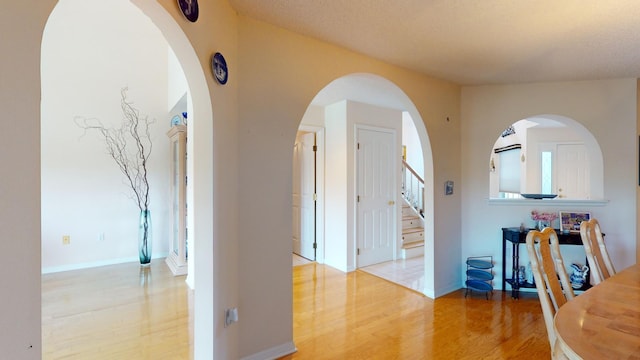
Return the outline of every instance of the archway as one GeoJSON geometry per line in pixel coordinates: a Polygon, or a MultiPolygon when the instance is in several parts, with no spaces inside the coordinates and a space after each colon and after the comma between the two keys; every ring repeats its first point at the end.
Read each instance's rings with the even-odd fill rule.
{"type": "Polygon", "coordinates": [[[205,74],[195,51],[182,29],[165,9],[157,2],[138,1],[132,0],[134,4],[153,21],[174,51],[185,74],[190,91],[192,101],[188,107],[189,120],[188,135],[190,139],[188,150],[189,156],[188,160],[189,186],[187,192],[188,204],[189,234],[192,241],[189,242],[189,276],[187,281],[191,287],[200,289],[194,296],[194,311],[197,315],[194,322],[194,334],[195,338],[194,353],[196,357],[213,358],[214,344],[211,339],[214,333],[214,316],[212,304],[215,293],[212,266],[214,227],[212,222],[213,214],[213,189],[216,183],[213,178],[213,143],[211,139],[213,132],[213,120],[211,97],[205,74]]]}
{"type": "Polygon", "coordinates": [[[516,121],[507,128],[498,137],[489,158],[490,190],[490,198],[521,198],[520,194],[533,194],[555,196],[559,199],[599,200],[604,198],[604,179],[603,156],[599,144],[591,132],[574,119],[554,114],[540,114],[516,121]],[[558,180],[564,168],[570,167],[558,163],[557,149],[564,145],[579,146],[583,155],[589,163],[579,169],[570,168],[572,172],[586,174],[586,180],[582,183],[586,188],[574,194],[567,194],[566,186],[562,186],[562,181],[558,180]],[[501,183],[509,181],[516,178],[516,184],[504,187],[501,183]],[[517,153],[513,161],[509,158],[509,153],[517,153]],[[548,159],[542,162],[543,153],[548,159]]]}
{"type": "MultiPolygon", "coordinates": [[[[434,243],[433,210],[434,205],[433,194],[433,163],[430,143],[423,120],[410,98],[396,85],[386,79],[374,74],[356,73],[336,79],[320,90],[307,109],[301,121],[301,126],[315,126],[321,128],[325,126],[325,107],[343,100],[371,105],[382,108],[392,109],[408,113],[414,122],[418,137],[421,143],[425,184],[424,197],[424,210],[426,215],[424,225],[424,251],[425,285],[422,292],[431,297],[434,297],[434,243]]],[[[351,232],[351,236],[342,233],[342,238],[347,238],[347,244],[340,244],[339,256],[327,257],[328,252],[335,251],[334,244],[328,244],[322,239],[318,239],[319,260],[344,271],[350,271],[356,269],[356,256],[355,243],[351,240],[353,232],[349,230],[354,224],[348,220],[346,224],[339,225],[351,232]]],[[[336,227],[329,218],[320,220],[327,229],[336,227]]],[[[353,214],[353,209],[347,209],[348,214],[353,214]]],[[[328,132],[324,137],[329,138],[328,132]]],[[[325,156],[329,162],[329,157],[325,156]]]]}

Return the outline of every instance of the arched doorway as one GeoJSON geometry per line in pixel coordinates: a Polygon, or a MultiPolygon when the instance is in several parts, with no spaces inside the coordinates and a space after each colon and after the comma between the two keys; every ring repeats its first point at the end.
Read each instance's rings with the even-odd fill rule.
{"type": "MultiPolygon", "coordinates": [[[[429,296],[433,296],[433,217],[433,164],[431,150],[424,123],[415,106],[406,94],[393,83],[379,76],[371,74],[351,74],[335,80],[322,89],[313,100],[301,120],[301,127],[326,129],[326,106],[345,101],[368,105],[381,109],[389,109],[397,111],[400,116],[398,121],[402,123],[402,113],[405,112],[413,119],[422,150],[425,187],[424,211],[427,215],[424,225],[424,240],[425,288],[421,291],[429,296]]],[[[317,199],[326,210],[318,215],[318,224],[324,224],[323,233],[317,232],[317,260],[345,271],[351,271],[357,268],[357,246],[355,238],[355,208],[349,204],[348,197],[356,198],[352,188],[351,195],[335,199],[328,188],[335,184],[329,183],[318,183],[320,190],[325,195],[317,199]],[[329,208],[327,200],[345,204],[343,209],[337,212],[329,208]],[[328,234],[328,230],[335,231],[337,228],[348,233],[328,234]],[[339,214],[344,210],[345,217],[335,217],[331,214],[339,214]],[[347,243],[332,241],[337,238],[346,239],[347,243]]],[[[326,163],[317,165],[326,168],[332,166],[331,162],[335,155],[328,154],[319,147],[318,152],[323,152],[326,163]]],[[[328,144],[332,141],[330,131],[326,130],[324,136],[327,149],[336,147],[328,144]]],[[[348,150],[341,158],[354,156],[348,150]]],[[[350,181],[345,176],[345,182],[353,181],[353,174],[350,181]]],[[[401,149],[396,156],[401,157],[401,149]]],[[[398,250],[394,256],[400,255],[398,250]]],[[[348,187],[344,183],[340,186],[348,187]]],[[[327,173],[326,178],[331,178],[327,173]]]]}
{"type": "Polygon", "coordinates": [[[194,296],[194,312],[198,314],[194,323],[195,340],[194,351],[196,358],[212,358],[214,351],[214,343],[209,339],[213,336],[215,317],[212,306],[214,293],[214,275],[211,270],[213,249],[214,228],[212,220],[214,211],[213,200],[213,190],[216,183],[213,178],[213,143],[211,139],[213,132],[213,120],[211,96],[207,82],[212,80],[206,77],[197,55],[186,35],[170,14],[158,2],[132,1],[147,16],[152,20],[176,54],[187,79],[192,101],[187,108],[189,119],[188,135],[191,141],[188,146],[189,157],[187,166],[190,184],[187,191],[188,203],[189,234],[192,240],[200,239],[189,243],[189,277],[187,281],[191,287],[201,289],[194,296]]]}

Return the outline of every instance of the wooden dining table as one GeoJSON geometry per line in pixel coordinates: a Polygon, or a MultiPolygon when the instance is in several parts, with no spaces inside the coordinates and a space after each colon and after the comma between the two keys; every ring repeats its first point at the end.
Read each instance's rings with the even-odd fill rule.
{"type": "Polygon", "coordinates": [[[622,271],[584,292],[562,306],[557,312],[554,319],[554,328],[556,332],[558,345],[569,359],[640,359],[640,265],[636,264],[622,271]]]}

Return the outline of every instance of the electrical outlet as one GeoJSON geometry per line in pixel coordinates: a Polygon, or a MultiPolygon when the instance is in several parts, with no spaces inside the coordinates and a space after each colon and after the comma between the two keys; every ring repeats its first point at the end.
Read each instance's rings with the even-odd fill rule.
{"type": "Polygon", "coordinates": [[[63,245],[69,245],[70,243],[70,236],[68,235],[64,235],[62,238],[63,245]]]}

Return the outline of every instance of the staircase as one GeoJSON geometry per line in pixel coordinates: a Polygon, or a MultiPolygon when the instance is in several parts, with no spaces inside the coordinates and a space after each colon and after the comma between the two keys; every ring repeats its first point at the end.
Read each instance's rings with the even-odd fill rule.
{"type": "Polygon", "coordinates": [[[424,183],[423,179],[403,160],[402,192],[403,196],[402,217],[402,241],[401,258],[405,259],[424,255],[424,210],[423,212],[424,183]]]}
{"type": "Polygon", "coordinates": [[[403,198],[402,215],[402,243],[401,258],[406,259],[424,255],[424,220],[413,207],[409,204],[407,200],[403,198]]]}

